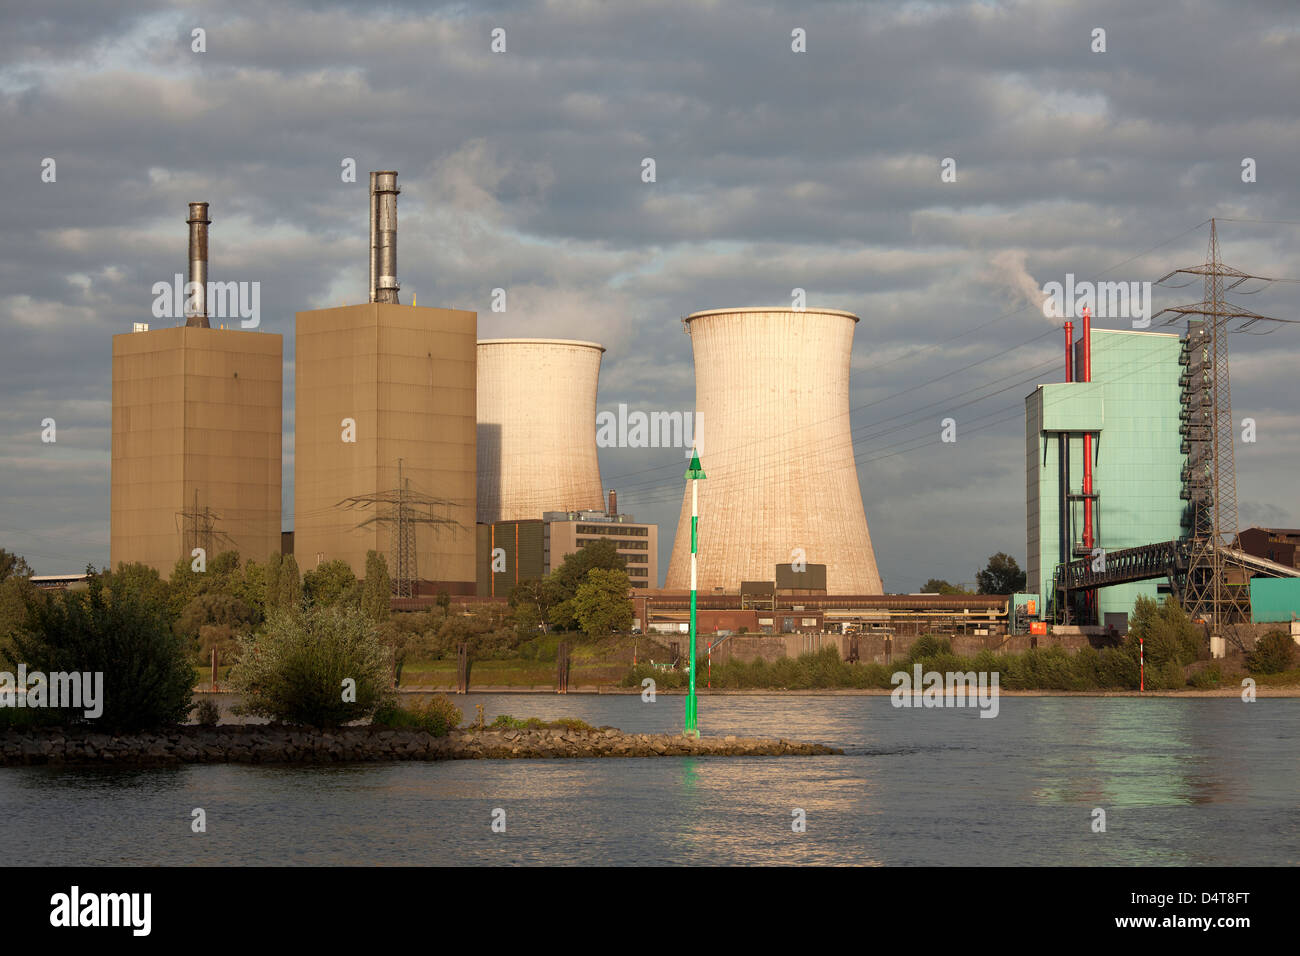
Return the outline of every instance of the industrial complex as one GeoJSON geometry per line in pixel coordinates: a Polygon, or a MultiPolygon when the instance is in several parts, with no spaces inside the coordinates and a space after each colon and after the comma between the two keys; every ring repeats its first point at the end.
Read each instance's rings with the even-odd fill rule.
{"type": "MultiPolygon", "coordinates": [[[[934,632],[999,640],[1020,633],[1104,641],[1124,632],[1137,597],[1175,597],[1215,635],[1230,625],[1293,621],[1300,615],[1300,530],[1237,527],[1226,357],[1227,320],[1269,321],[1225,306],[1221,287],[1207,282],[1206,302],[1166,311],[1186,321],[1185,331],[1095,329],[1088,311],[1065,327],[1061,381],[1040,384],[1025,398],[1026,588],[1018,594],[884,594],[860,489],[849,408],[851,355],[857,315],[832,309],[727,308],[696,312],[682,320],[696,362],[695,453],[672,547],[665,588],[657,587],[659,529],[619,510],[616,491],[604,489],[597,460],[596,411],[603,346],[595,342],[545,338],[477,339],[477,313],[401,304],[397,274],[397,173],[370,174],[370,282],[366,302],[296,314],[293,531],[281,528],[282,336],[211,325],[207,304],[209,204],[189,204],[189,278],[194,288],[182,326],[126,333],[113,337],[111,561],[145,563],[166,576],[179,561],[232,549],[252,559],[290,550],[305,570],[338,559],[363,576],[369,550],[387,555],[396,609],[418,608],[446,593],[464,601],[502,601],[522,582],[542,578],[592,541],[612,541],[627,565],[636,631],[684,633],[695,609],[701,634],[818,635],[868,639],[934,632]],[[707,535],[697,535],[694,515],[705,515],[707,535]]],[[[1219,268],[1212,228],[1210,273],[1219,268]]],[[[50,576],[47,587],[77,577],[50,576]]]]}

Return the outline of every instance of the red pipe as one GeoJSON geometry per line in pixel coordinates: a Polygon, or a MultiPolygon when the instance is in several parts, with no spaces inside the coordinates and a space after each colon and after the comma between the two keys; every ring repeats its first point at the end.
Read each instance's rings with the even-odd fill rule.
{"type": "MultiPolygon", "coordinates": [[[[1090,550],[1093,546],[1093,503],[1091,498],[1092,490],[1092,434],[1086,431],[1083,437],[1084,467],[1083,483],[1084,509],[1083,545],[1090,550]]],[[[1085,307],[1083,311],[1083,323],[1082,340],[1083,346],[1082,365],[1082,382],[1091,382],[1091,319],[1089,309],[1085,307]]]]}

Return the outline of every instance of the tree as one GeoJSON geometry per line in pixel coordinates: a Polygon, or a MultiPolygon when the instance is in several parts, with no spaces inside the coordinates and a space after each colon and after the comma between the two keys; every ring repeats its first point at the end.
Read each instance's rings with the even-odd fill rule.
{"type": "Polygon", "coordinates": [[[284,556],[277,552],[273,552],[268,558],[265,568],[265,601],[264,614],[269,615],[273,609],[280,608],[281,586],[281,570],[284,556]]]}
{"type": "Polygon", "coordinates": [[[0,548],[0,659],[3,659],[9,638],[20,629],[25,617],[27,602],[35,596],[37,589],[30,583],[31,569],[23,557],[0,548]]]}
{"type": "Polygon", "coordinates": [[[269,619],[262,635],[241,639],[239,658],[229,677],[232,685],[244,698],[243,712],[284,721],[321,727],[334,726],[371,716],[377,708],[392,700],[388,652],[376,634],[376,624],[357,607],[317,606],[299,614],[276,611],[269,619]]]}
{"type": "Polygon", "coordinates": [[[367,552],[365,577],[362,590],[361,607],[374,621],[385,621],[389,617],[392,585],[385,557],[373,549],[367,552]]]}
{"type": "MultiPolygon", "coordinates": [[[[63,591],[27,605],[27,627],[13,639],[16,658],[25,662],[30,671],[102,674],[102,713],[96,722],[109,728],[130,730],[176,724],[184,720],[190,711],[194,676],[183,639],[172,632],[165,600],[156,592],[128,587],[129,575],[91,574],[86,592],[63,591]]],[[[61,717],[70,722],[85,721],[84,708],[64,711],[61,717]]]]}
{"type": "Polygon", "coordinates": [[[618,554],[615,543],[606,538],[591,543],[566,556],[560,567],[555,569],[543,582],[542,591],[548,608],[545,618],[550,624],[562,630],[568,630],[580,625],[573,601],[579,587],[593,570],[625,572],[625,559],[618,554]]]}
{"type": "Polygon", "coordinates": [[[1290,669],[1293,665],[1297,654],[1295,641],[1286,633],[1280,630],[1268,633],[1258,640],[1253,650],[1246,655],[1246,666],[1252,673],[1263,674],[1279,673],[1290,669]]]}
{"type": "Polygon", "coordinates": [[[285,556],[280,568],[279,581],[279,599],[276,605],[283,611],[292,613],[301,609],[303,597],[302,586],[299,575],[299,569],[294,554],[285,556]]]}
{"type": "Polygon", "coordinates": [[[105,571],[102,576],[102,583],[114,597],[128,593],[138,595],[149,603],[163,608],[168,612],[169,620],[175,620],[171,616],[173,594],[170,584],[164,580],[155,568],[138,562],[128,564],[120,561],[116,571],[105,571]]]}
{"type": "Polygon", "coordinates": [[[968,593],[960,587],[942,579],[937,579],[931,578],[922,587],[920,593],[947,595],[958,595],[968,593]]]}
{"type": "Polygon", "coordinates": [[[302,588],[305,599],[312,606],[341,606],[358,607],[360,603],[360,584],[348,563],[341,559],[333,559],[322,563],[302,576],[302,588]]]}
{"type": "Polygon", "coordinates": [[[565,557],[560,567],[554,570],[551,576],[560,589],[560,600],[568,600],[575,595],[578,587],[592,569],[613,570],[626,571],[626,560],[618,554],[616,544],[611,540],[603,538],[588,544],[565,557]]]}
{"type": "Polygon", "coordinates": [[[0,584],[12,578],[31,578],[32,570],[23,556],[12,553],[0,547],[0,584]]]}
{"type": "Polygon", "coordinates": [[[633,604],[629,597],[630,583],[627,572],[617,569],[611,570],[592,568],[578,587],[571,604],[576,621],[583,632],[592,637],[603,636],[615,630],[625,630],[631,626],[633,614],[633,604]]]}
{"type": "Polygon", "coordinates": [[[1148,666],[1159,667],[1167,663],[1183,666],[1196,660],[1204,639],[1202,633],[1174,599],[1170,598],[1162,603],[1151,597],[1139,595],[1130,618],[1128,642],[1135,650],[1139,637],[1148,666]]]}
{"type": "Polygon", "coordinates": [[[1019,567],[1015,559],[1006,553],[998,552],[990,557],[988,564],[984,570],[977,572],[977,594],[1011,594],[1023,592],[1026,585],[1026,575],[1019,567]]]}
{"type": "Polygon", "coordinates": [[[188,642],[200,663],[208,657],[214,645],[223,657],[234,649],[232,641],[236,634],[249,631],[255,623],[256,613],[242,600],[234,595],[218,592],[198,594],[186,605],[174,627],[176,633],[188,642]]]}

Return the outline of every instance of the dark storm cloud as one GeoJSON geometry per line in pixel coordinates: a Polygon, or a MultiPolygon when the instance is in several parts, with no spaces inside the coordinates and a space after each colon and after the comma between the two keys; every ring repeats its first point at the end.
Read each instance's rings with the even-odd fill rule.
{"type": "MultiPolygon", "coordinates": [[[[365,170],[399,169],[402,299],[478,310],[481,335],[573,336],[605,343],[600,408],[692,409],[691,346],[677,319],[700,308],[789,302],[792,288],[806,288],[809,304],[856,311],[853,416],[864,502],[887,588],[911,591],[931,575],[966,581],[993,550],[1024,554],[1023,399],[1036,381],[1059,381],[1060,336],[1018,289],[1073,274],[1147,280],[1204,257],[1207,216],[1299,220],[1296,91],[1300,86],[1300,21],[1289,3],[959,3],[693,4],[602,2],[425,5],[234,0],[223,4],[46,4],[0,15],[0,336],[0,539],[50,572],[108,560],[109,338],[150,317],[151,284],[185,269],[185,202],[212,201],[212,278],[261,280],[263,329],[286,334],[286,428],[292,425],[293,312],[360,298],[365,283],[365,170]],[[958,418],[957,446],[937,443],[940,418],[958,418]],[[59,420],[58,446],[39,443],[43,417],[59,420]],[[493,287],[508,289],[508,313],[488,310],[493,287]],[[40,161],[57,159],[58,183],[39,183],[40,161]],[[508,53],[488,52],[493,27],[507,30],[508,53]],[[807,29],[809,53],[790,52],[792,28],[807,29]],[[339,181],[343,158],[356,159],[360,184],[339,181]],[[938,182],[943,157],[957,160],[958,182],[938,182]],[[1093,27],[1107,29],[1107,53],[1088,51],[1093,27]],[[1258,183],[1240,182],[1244,156],[1258,160],[1258,183]],[[207,53],[190,52],[192,28],[207,30],[207,53]],[[657,161],[657,183],[640,182],[643,157],[657,161]]],[[[1300,524],[1287,474],[1295,469],[1298,333],[1285,328],[1268,339],[1235,338],[1234,407],[1260,419],[1260,441],[1238,452],[1243,513],[1300,524]]],[[[682,493],[680,450],[601,450],[602,471],[626,510],[661,524],[665,566],[682,493]]],[[[1224,258],[1250,270],[1300,278],[1296,226],[1223,223],[1224,258]]],[[[1259,312],[1298,317],[1300,286],[1288,282],[1252,298],[1259,312]]],[[[292,437],[286,441],[286,525],[291,518],[292,437]]],[[[1199,299],[1196,286],[1161,293],[1160,304],[1199,299]]]]}

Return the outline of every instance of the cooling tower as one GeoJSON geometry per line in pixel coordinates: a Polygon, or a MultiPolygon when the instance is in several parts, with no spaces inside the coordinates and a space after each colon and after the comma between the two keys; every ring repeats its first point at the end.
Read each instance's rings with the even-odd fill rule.
{"type": "Polygon", "coordinates": [[[544,511],[604,510],[595,438],[597,388],[602,346],[592,342],[544,339],[498,339],[478,341],[477,429],[478,523],[541,518],[544,511]]]}
{"type": "MultiPolygon", "coordinates": [[[[832,594],[879,594],[883,590],[866,523],[853,453],[849,414],[850,359],[856,316],[844,311],[751,308],[697,312],[685,320],[692,344],[696,373],[696,405],[701,462],[707,478],[699,482],[698,588],[703,593],[719,586],[733,591],[744,581],[774,581],[775,565],[796,562],[826,565],[826,588],[832,594]]],[[[679,589],[690,587],[690,482],[687,486],[665,587],[679,589]]]]}

